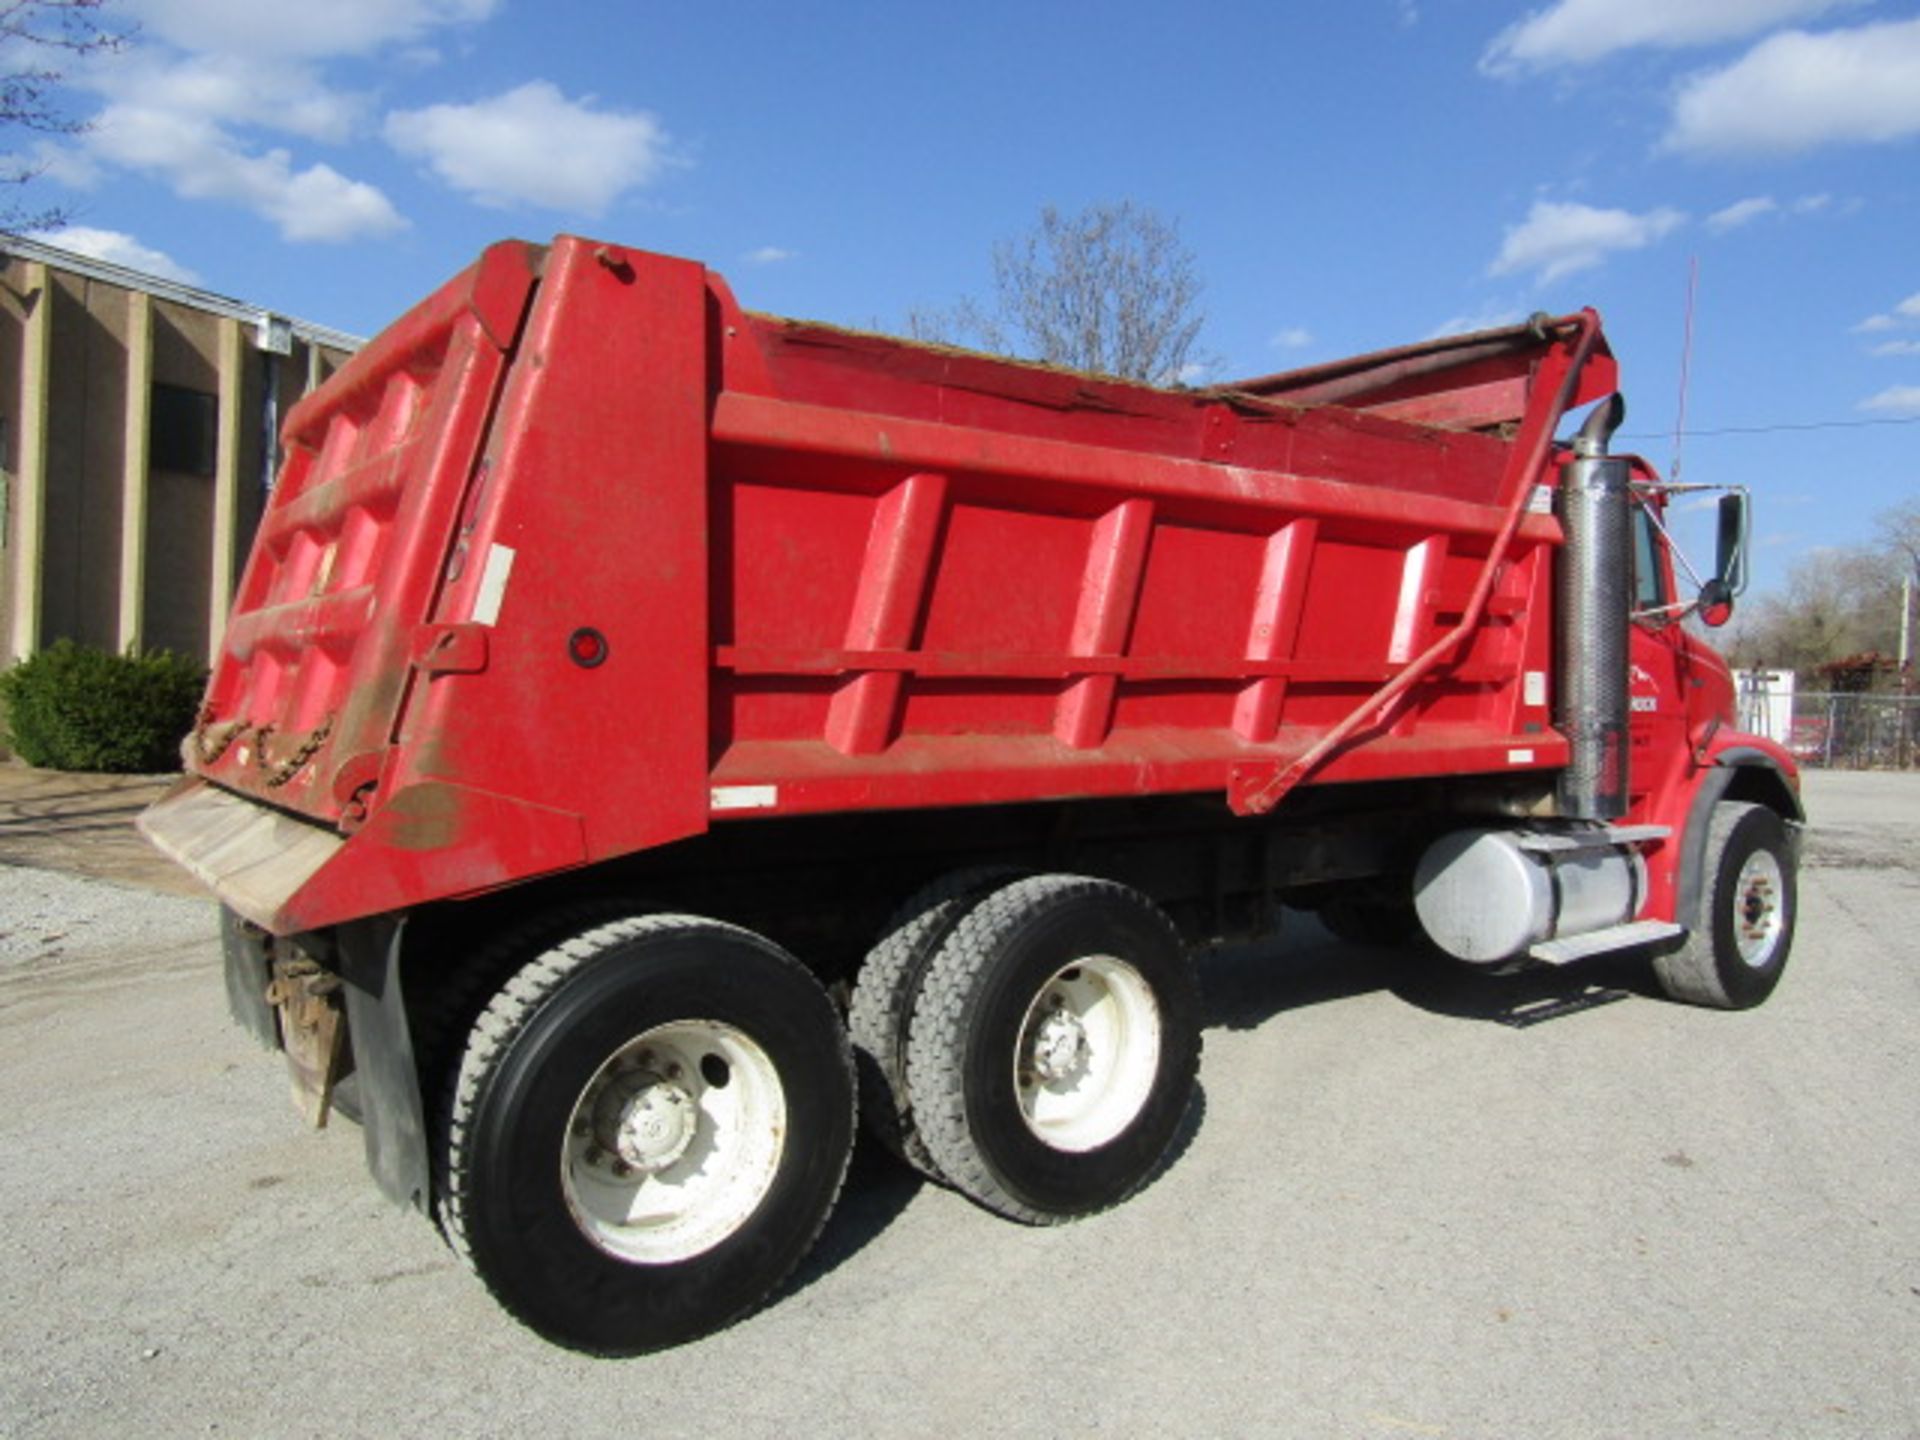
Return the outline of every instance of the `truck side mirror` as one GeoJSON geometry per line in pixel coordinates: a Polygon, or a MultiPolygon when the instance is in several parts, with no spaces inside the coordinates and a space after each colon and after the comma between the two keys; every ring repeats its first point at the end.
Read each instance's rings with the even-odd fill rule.
{"type": "Polygon", "coordinates": [[[1723,600],[1729,603],[1748,587],[1748,559],[1751,519],[1747,493],[1733,490],[1719,500],[1715,577],[1724,591],[1723,600]]]}
{"type": "Polygon", "coordinates": [[[1720,627],[1732,617],[1734,599],[1746,588],[1748,576],[1747,554],[1750,531],[1750,512],[1746,492],[1733,491],[1719,500],[1715,574],[1702,586],[1697,603],[1697,614],[1708,627],[1720,627]]]}
{"type": "Polygon", "coordinates": [[[1705,582],[1700,591],[1697,603],[1697,612],[1702,622],[1709,627],[1717,628],[1727,623],[1733,612],[1732,594],[1724,582],[1717,577],[1705,582]]]}

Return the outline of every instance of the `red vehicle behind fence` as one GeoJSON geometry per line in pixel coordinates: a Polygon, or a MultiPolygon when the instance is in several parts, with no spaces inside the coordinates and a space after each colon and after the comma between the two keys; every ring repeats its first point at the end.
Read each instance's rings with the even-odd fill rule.
{"type": "Polygon", "coordinates": [[[309,1114],[358,1117],[379,1184],[433,1214],[504,1306],[562,1344],[625,1353],[701,1335],[762,1302],[808,1249],[841,1186],[858,1104],[876,1135],[928,1175],[1017,1220],[1052,1224],[1120,1202],[1159,1165],[1189,1104],[1200,1052],[1193,947],[1270,930],[1282,905],[1315,910],[1339,935],[1423,943],[1474,965],[1553,964],[1634,949],[1676,998],[1732,1009],[1766,998],[1790,950],[1799,808],[1794,763],[1777,745],[1735,733],[1729,671],[1680,621],[1697,605],[1717,619],[1738,589],[1745,496],[1724,500],[1722,566],[1699,600],[1676,598],[1656,476],[1610,449],[1618,369],[1591,311],[1207,390],[1161,389],[754,315],[700,265],[566,236],[546,247],[503,243],[388,330],[287,418],[284,468],[253,549],[180,785],[142,824],[225,902],[228,991],[237,1016],[290,1057],[309,1114]]]}

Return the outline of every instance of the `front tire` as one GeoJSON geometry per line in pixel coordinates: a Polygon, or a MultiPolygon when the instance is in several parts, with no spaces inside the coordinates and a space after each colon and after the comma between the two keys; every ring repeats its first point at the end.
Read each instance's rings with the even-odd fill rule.
{"type": "Polygon", "coordinates": [[[1779,982],[1790,952],[1797,913],[1797,881],[1793,848],[1781,816],[1763,805],[1722,801],[1712,812],[1706,846],[1700,909],[1682,946],[1652,960],[1661,987],[1671,998],[1712,1008],[1744,1010],[1768,999],[1779,982]]]}
{"type": "Polygon", "coordinates": [[[557,1343],[599,1354],[632,1354],[684,1342],[730,1324],[768,1298],[805,1254],[830,1213],[850,1157],[853,1122],[852,1058],[832,1003],[815,978],[776,945],[735,927],[685,916],[654,916],[606,923],[540,955],[514,977],[476,1022],[450,1099],[441,1208],[453,1244],[504,1306],[527,1325],[557,1343]]]}
{"type": "Polygon", "coordinates": [[[1028,1223],[1053,1224],[1115,1205],[1137,1189],[1161,1166],[1191,1101],[1199,1057],[1199,994],[1190,960],[1171,923],[1144,895],[1110,882],[1056,874],[1017,881],[992,893],[965,915],[929,968],[912,1021],[907,1070],[912,1105],[924,1143],[947,1181],[987,1209],[1028,1223]]]}

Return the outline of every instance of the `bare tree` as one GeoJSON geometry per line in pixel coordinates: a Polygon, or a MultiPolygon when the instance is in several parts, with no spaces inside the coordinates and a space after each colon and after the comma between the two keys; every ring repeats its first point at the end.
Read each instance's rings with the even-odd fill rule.
{"type": "Polygon", "coordinates": [[[1920,502],[1910,500],[1875,516],[1876,544],[1819,549],[1795,561],[1778,591],[1758,597],[1737,619],[1726,649],[1737,665],[1790,668],[1810,677],[1818,667],[1850,656],[1873,653],[1891,656],[1897,651],[1903,576],[1920,582],[1920,502]]]}
{"type": "Polygon", "coordinates": [[[1897,579],[1890,575],[1881,557],[1866,546],[1821,549],[1804,556],[1790,567],[1785,583],[1777,592],[1757,597],[1727,646],[1736,664],[1791,669],[1808,676],[1823,663],[1872,650],[1891,654],[1897,629],[1897,579]]]}
{"type": "Polygon", "coordinates": [[[1881,544],[1893,564],[1920,584],[1920,500],[1909,500],[1877,515],[1876,522],[1881,544]]]}
{"type": "MultiPolygon", "coordinates": [[[[85,123],[73,118],[60,103],[59,89],[72,62],[121,47],[127,39],[126,30],[110,28],[103,18],[113,0],[0,0],[0,125],[40,135],[73,135],[85,129],[85,123]]],[[[11,232],[50,228],[66,222],[66,212],[58,207],[32,211],[15,201],[0,205],[0,230],[11,232]]],[[[0,186],[24,187],[45,169],[30,156],[15,154],[0,156],[0,186]]]]}
{"type": "Polygon", "coordinates": [[[1177,225],[1142,207],[1123,202],[1091,206],[1071,216],[1046,206],[1033,230],[994,247],[994,299],[990,306],[968,299],[949,310],[916,310],[907,316],[907,332],[922,340],[964,343],[1070,368],[1162,384],[1176,382],[1192,361],[1205,316],[1197,304],[1202,287],[1177,225]]]}

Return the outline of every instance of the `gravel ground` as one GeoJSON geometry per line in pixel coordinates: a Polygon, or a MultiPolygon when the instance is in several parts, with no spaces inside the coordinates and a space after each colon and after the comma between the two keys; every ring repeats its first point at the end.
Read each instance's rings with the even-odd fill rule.
{"type": "Polygon", "coordinates": [[[210,906],[39,871],[0,871],[0,1434],[21,1435],[571,1434],[630,1429],[776,1436],[970,1430],[1038,1435],[1274,1433],[1300,1437],[1920,1436],[1920,1101],[1911,1058],[1920,1046],[1920,776],[1815,775],[1798,953],[1779,994],[1762,1010],[1727,1016],[1649,999],[1637,971],[1602,967],[1506,981],[1417,970],[1333,942],[1304,920],[1277,945],[1210,957],[1203,1107],[1172,1169],[1126,1207],[1092,1221],[1040,1232],[1005,1224],[865,1153],[819,1250],[776,1304],[722,1335],[648,1360],[596,1362],[545,1346],[502,1315],[421,1220],[387,1208],[363,1177],[357,1131],[304,1132],[286,1102],[279,1064],[225,1022],[210,906]]]}

